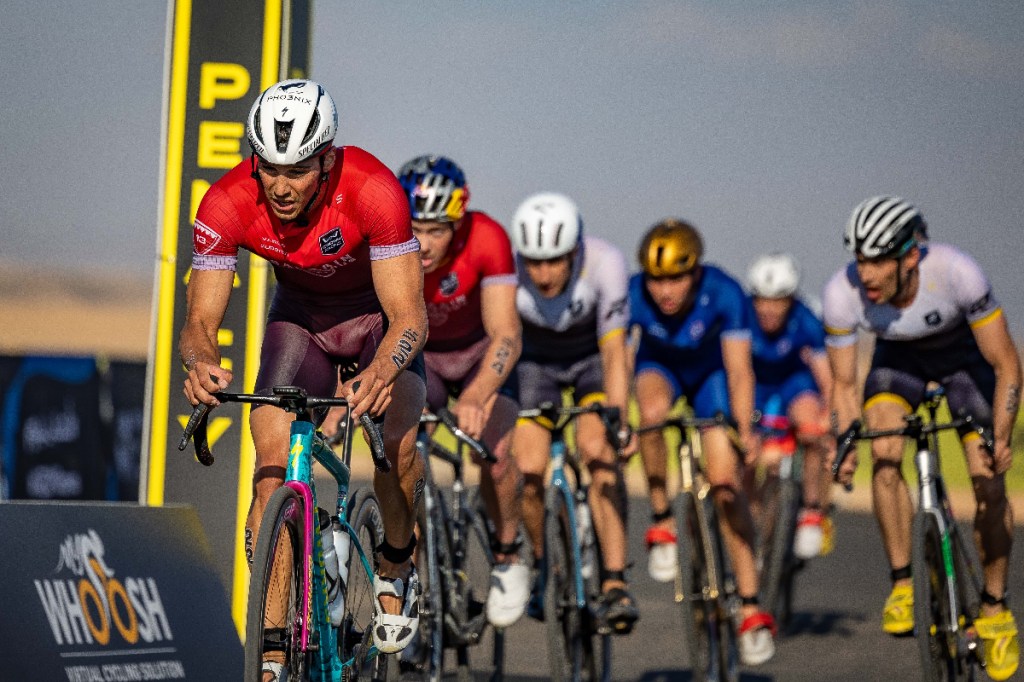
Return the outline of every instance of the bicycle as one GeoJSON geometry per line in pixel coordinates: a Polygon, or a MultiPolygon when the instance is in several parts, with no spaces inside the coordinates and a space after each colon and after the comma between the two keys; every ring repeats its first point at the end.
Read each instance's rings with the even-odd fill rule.
{"type": "Polygon", "coordinates": [[[545,403],[536,408],[519,411],[519,418],[544,419],[551,423],[551,479],[544,498],[544,571],[543,614],[548,636],[548,654],[552,680],[591,681],[611,679],[611,633],[600,632],[593,607],[601,597],[599,550],[588,503],[588,485],[577,453],[568,448],[564,430],[580,415],[597,414],[604,424],[609,443],[618,450],[617,435],[620,423],[619,409],[595,403],[581,407],[560,406],[545,403]],[[594,644],[594,638],[599,638],[601,650],[599,671],[594,644]],[[567,474],[567,467],[572,473],[572,482],[567,474]]]}
{"type": "Polygon", "coordinates": [[[678,449],[680,477],[680,490],[677,496],[676,510],[679,563],[675,587],[675,600],[682,606],[684,635],[690,656],[694,679],[718,682],[739,682],[739,658],[735,623],[739,612],[739,598],[729,568],[719,532],[718,514],[711,493],[711,486],[703,469],[699,438],[692,438],[692,430],[710,427],[731,427],[724,414],[711,418],[672,417],[660,423],[638,429],[639,434],[670,429],[678,431],[680,441],[678,449]]]}
{"type": "Polygon", "coordinates": [[[767,438],[778,440],[779,461],[777,472],[766,472],[766,480],[761,487],[761,507],[757,555],[757,560],[761,568],[761,588],[759,600],[762,608],[784,626],[791,617],[795,578],[807,563],[795,555],[794,544],[802,496],[803,450],[796,444],[788,418],[765,414],[759,422],[759,428],[767,438]]]}
{"type": "Polygon", "coordinates": [[[897,436],[913,438],[916,446],[914,461],[918,476],[919,500],[912,524],[912,571],[914,599],[914,629],[922,664],[923,678],[926,682],[945,680],[975,680],[983,663],[978,639],[971,625],[980,610],[983,585],[980,563],[971,543],[966,543],[952,513],[940,467],[938,432],[954,429],[975,431],[992,448],[991,434],[968,415],[961,415],[945,423],[937,423],[936,414],[945,391],[939,386],[926,389],[923,405],[928,415],[927,423],[918,413],[907,415],[902,428],[870,431],[850,431],[838,446],[832,473],[836,476],[845,458],[853,448],[855,441],[897,436]]]}
{"type": "MultiPolygon", "coordinates": [[[[350,417],[346,417],[343,454],[339,459],[313,424],[315,409],[348,405],[344,398],[308,397],[301,387],[276,386],[272,395],[214,393],[219,401],[275,406],[297,415],[291,426],[288,465],[285,483],[271,497],[264,512],[252,561],[247,611],[245,658],[245,680],[261,680],[265,652],[282,652],[289,680],[352,681],[365,671],[376,682],[386,680],[387,657],[379,656],[372,642],[370,622],[380,609],[373,591],[373,570],[364,548],[375,548],[384,539],[380,508],[373,492],[360,489],[349,497],[351,444],[352,431],[350,417]],[[313,458],[337,481],[336,515],[331,515],[339,568],[339,599],[344,601],[340,625],[332,625],[315,488],[312,473],[313,458]],[[267,603],[282,588],[285,593],[283,627],[270,627],[267,603]]],[[[192,438],[197,459],[207,467],[215,461],[205,434],[210,405],[197,405],[186,426],[178,448],[183,451],[192,438]]],[[[359,421],[369,437],[374,464],[382,473],[390,470],[379,430],[371,418],[364,414],[359,421]]]]}
{"type": "MultiPolygon", "coordinates": [[[[445,408],[435,414],[423,413],[417,443],[425,464],[425,488],[418,520],[420,541],[424,549],[418,561],[423,590],[420,605],[419,655],[412,666],[424,681],[438,682],[443,676],[445,649],[455,649],[459,681],[472,681],[468,648],[479,643],[487,624],[484,608],[490,572],[495,562],[489,539],[490,535],[476,490],[468,489],[464,482],[464,450],[469,449],[486,462],[497,462],[488,448],[459,429],[454,416],[445,408]],[[431,455],[453,467],[453,479],[450,497],[436,483],[430,459],[431,455]],[[451,451],[427,434],[426,425],[443,423],[458,442],[458,451],[451,451]]],[[[491,679],[496,682],[503,679],[504,645],[503,632],[495,629],[493,660],[495,670],[491,679]]]]}

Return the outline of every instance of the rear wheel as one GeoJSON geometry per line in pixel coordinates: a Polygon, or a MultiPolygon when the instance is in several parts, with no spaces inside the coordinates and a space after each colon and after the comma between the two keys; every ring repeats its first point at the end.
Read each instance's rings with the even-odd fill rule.
{"type": "Polygon", "coordinates": [[[774,616],[781,623],[787,623],[791,609],[793,580],[798,563],[793,553],[793,544],[800,499],[799,484],[791,478],[779,480],[771,499],[765,501],[765,522],[762,526],[761,550],[762,554],[761,593],[760,603],[763,609],[774,616]]]}
{"type": "Polygon", "coordinates": [[[561,490],[552,485],[546,495],[544,524],[546,577],[544,600],[544,615],[547,631],[550,677],[557,682],[596,679],[592,641],[584,626],[583,620],[585,605],[581,608],[578,603],[576,577],[579,573],[573,550],[572,531],[573,518],[561,490]]]}
{"type": "Polygon", "coordinates": [[[949,592],[942,551],[942,540],[936,518],[928,512],[918,511],[914,517],[912,531],[912,572],[913,578],[915,635],[918,645],[924,682],[943,682],[965,679],[958,674],[955,636],[950,627],[949,592]]]}
{"type": "Polygon", "coordinates": [[[347,664],[343,672],[343,679],[349,680],[358,677],[376,682],[385,680],[387,672],[387,656],[376,656],[367,661],[366,653],[371,641],[371,622],[374,615],[375,600],[372,571],[368,575],[368,570],[355,544],[361,547],[368,563],[372,566],[374,548],[380,545],[384,537],[382,519],[378,502],[371,492],[359,490],[353,495],[349,508],[349,524],[358,542],[353,544],[349,553],[344,615],[338,634],[339,657],[347,664]]]}
{"type": "Polygon", "coordinates": [[[289,679],[302,680],[308,675],[309,653],[300,651],[303,610],[303,575],[309,569],[304,565],[305,513],[302,499],[297,492],[283,485],[272,495],[263,515],[252,563],[247,611],[245,659],[245,680],[261,680],[264,659],[283,663],[289,679]]]}

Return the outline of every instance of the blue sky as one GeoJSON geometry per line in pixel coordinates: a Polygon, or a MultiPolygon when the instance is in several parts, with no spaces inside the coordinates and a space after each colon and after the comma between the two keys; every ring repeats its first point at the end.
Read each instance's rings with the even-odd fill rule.
{"type": "MultiPolygon", "coordinates": [[[[1019,336],[1024,330],[1024,278],[1019,267],[1024,175],[1024,5],[1018,2],[965,3],[924,1],[804,2],[515,2],[362,3],[315,1],[312,72],[338,100],[341,118],[339,142],[365,147],[393,168],[420,152],[447,153],[464,167],[473,191],[471,205],[506,223],[519,201],[536,190],[562,191],[577,200],[589,230],[618,244],[630,259],[645,228],[665,216],[681,216],[702,229],[710,258],[741,277],[750,261],[765,250],[788,249],[803,263],[806,292],[817,295],[826,278],[846,260],[839,234],[855,204],[877,193],[897,193],[922,208],[935,241],[949,241],[971,252],[988,272],[1019,336]]],[[[162,84],[166,7],[161,2],[74,1],[21,4],[7,10],[0,32],[0,72],[7,95],[0,101],[5,163],[0,164],[0,259],[148,272],[153,266],[156,242],[162,84]]]]}

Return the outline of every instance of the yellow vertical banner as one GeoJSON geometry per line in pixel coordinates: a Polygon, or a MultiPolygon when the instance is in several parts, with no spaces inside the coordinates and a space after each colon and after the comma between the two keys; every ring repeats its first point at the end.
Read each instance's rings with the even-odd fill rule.
{"type": "MultiPolygon", "coordinates": [[[[153,309],[153,332],[148,368],[143,462],[139,500],[148,506],[175,503],[195,505],[210,543],[219,574],[229,592],[236,628],[243,633],[248,575],[243,546],[243,526],[250,499],[254,453],[248,428],[248,412],[233,404],[221,406],[212,416],[209,435],[217,453],[217,464],[208,468],[197,464],[190,450],[180,453],[177,444],[190,408],[181,390],[185,374],[177,358],[177,337],[185,318],[185,295],[192,255],[192,220],[207,189],[231,168],[250,156],[243,126],[251,103],[262,89],[286,77],[301,77],[308,74],[311,0],[221,0],[215,2],[169,1],[167,34],[161,192],[153,309]]],[[[236,390],[252,390],[255,381],[271,282],[267,264],[261,259],[240,257],[232,298],[218,337],[224,365],[234,372],[236,390]]]]}

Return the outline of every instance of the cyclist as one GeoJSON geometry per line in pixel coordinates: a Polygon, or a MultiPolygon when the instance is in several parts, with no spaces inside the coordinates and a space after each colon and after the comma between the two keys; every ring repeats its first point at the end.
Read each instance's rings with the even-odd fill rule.
{"type": "MultiPolygon", "coordinates": [[[[523,324],[523,353],[516,370],[521,406],[529,410],[547,401],[561,405],[563,388],[571,388],[577,405],[599,402],[618,407],[626,415],[629,386],[625,332],[628,315],[626,264],[622,255],[613,245],[592,236],[582,236],[583,222],[575,203],[562,194],[542,193],[528,197],[517,209],[509,230],[517,253],[518,284],[517,305],[523,324]]],[[[625,503],[621,465],[615,449],[609,445],[603,424],[597,414],[584,414],[575,423],[578,449],[591,475],[590,499],[594,526],[602,556],[602,598],[596,613],[600,631],[627,635],[640,615],[625,578],[626,558],[625,503]]],[[[543,486],[551,442],[550,432],[540,421],[519,420],[514,433],[513,450],[524,476],[523,517],[539,567],[543,550],[543,486]]],[[[626,427],[616,435],[626,454],[635,449],[635,439],[626,427]]],[[[534,591],[540,597],[543,574],[538,570],[534,591]]],[[[529,612],[537,614],[536,601],[529,612]]]]}
{"type": "MultiPolygon", "coordinates": [[[[974,624],[984,643],[986,670],[993,679],[1008,679],[1018,667],[1019,649],[1015,619],[1006,605],[1005,591],[1012,536],[1012,514],[1005,490],[1005,473],[1012,464],[1011,434],[1018,411],[1022,369],[1002,311],[981,268],[969,256],[950,245],[927,242],[926,223],[916,207],[894,196],[868,198],[854,209],[845,229],[845,245],[856,259],[833,276],[825,287],[824,302],[827,350],[834,380],[835,427],[846,434],[858,428],[861,412],[869,430],[899,428],[922,401],[927,381],[943,384],[952,413],[963,411],[994,430],[994,450],[989,453],[974,432],[961,436],[978,506],[974,527],[984,571],[983,611],[974,624]],[[858,399],[856,330],[864,329],[877,335],[875,349],[863,389],[863,404],[858,399]]],[[[910,574],[912,502],[901,472],[904,439],[893,438],[872,441],[874,507],[892,572],[893,588],[883,610],[882,630],[894,634],[909,633],[913,627],[913,598],[910,574]]],[[[856,463],[855,451],[839,472],[841,482],[850,483],[856,463]]]]}
{"type": "MultiPolygon", "coordinates": [[[[758,443],[753,431],[755,384],[751,356],[751,335],[748,306],[741,285],[719,268],[702,263],[703,242],[694,226],[671,217],[652,226],[643,238],[637,255],[642,272],[630,278],[631,324],[640,327],[641,334],[636,356],[635,389],[642,427],[662,422],[680,396],[685,396],[696,417],[712,417],[719,412],[733,416],[749,462],[756,456],[758,443]]],[[[774,655],[775,620],[758,606],[758,579],[753,550],[754,527],[747,498],[742,485],[742,461],[723,426],[703,430],[702,439],[708,474],[723,521],[720,528],[736,575],[737,589],[743,601],[738,642],[742,661],[749,666],[764,663],[774,655]]],[[[667,449],[663,433],[653,432],[641,437],[641,451],[649,486],[653,520],[645,538],[649,549],[649,571],[653,579],[670,583],[677,573],[676,530],[666,489],[667,449]]]]}
{"type": "Polygon", "coordinates": [[[759,257],[749,268],[747,281],[753,313],[752,336],[752,353],[755,378],[755,404],[767,427],[775,422],[786,430],[786,435],[767,439],[763,444],[762,455],[772,439],[780,447],[802,445],[804,453],[802,504],[798,518],[793,550],[798,558],[809,559],[832,548],[832,521],[826,516],[831,498],[831,475],[826,463],[831,457],[832,439],[828,437],[828,411],[822,396],[831,396],[831,377],[824,345],[824,329],[822,323],[797,295],[800,279],[799,267],[792,255],[784,253],[770,253],[759,257]]]}
{"type": "Polygon", "coordinates": [[[486,602],[488,620],[496,627],[508,627],[522,615],[529,597],[530,567],[518,562],[521,476],[509,449],[518,411],[513,392],[503,388],[521,352],[521,327],[515,304],[517,281],[511,246],[504,228],[482,211],[466,211],[470,193],[462,169],[444,156],[418,156],[402,166],[397,175],[410,205],[413,233],[419,241],[430,334],[423,353],[426,370],[428,407],[435,411],[446,406],[450,394],[456,401],[452,408],[461,429],[474,438],[482,438],[499,462],[482,467],[481,490],[497,535],[492,540],[497,564],[491,574],[491,588],[486,602]]]}
{"type": "MultiPolygon", "coordinates": [[[[178,345],[188,374],[184,388],[190,403],[218,404],[212,393],[228,388],[233,373],[221,367],[217,336],[231,293],[240,247],[272,262],[278,283],[268,317],[255,390],[267,393],[274,385],[299,385],[312,394],[333,395],[338,381],[338,365],[358,360],[360,372],[342,386],[341,394],[349,400],[354,414],[382,417],[385,448],[393,466],[389,474],[376,473],[373,486],[380,499],[386,540],[376,550],[379,563],[373,588],[386,614],[380,617],[373,630],[376,647],[387,654],[403,649],[417,629],[416,578],[413,563],[415,509],[422,487],[423,469],[414,444],[425,392],[419,353],[428,334],[418,243],[411,233],[408,207],[395,176],[371,154],[354,146],[333,147],[338,122],[334,101],[321,85],[309,80],[285,80],[260,93],[248,114],[246,130],[253,154],[211,186],[199,206],[194,225],[194,252],[187,294],[187,314],[178,345]]],[[[274,406],[253,407],[250,422],[256,453],[253,500],[246,524],[246,554],[250,561],[264,507],[285,476],[291,415],[274,406]]],[[[267,661],[265,679],[278,680],[281,664],[267,661]]]]}

